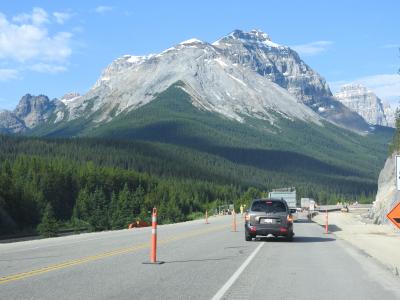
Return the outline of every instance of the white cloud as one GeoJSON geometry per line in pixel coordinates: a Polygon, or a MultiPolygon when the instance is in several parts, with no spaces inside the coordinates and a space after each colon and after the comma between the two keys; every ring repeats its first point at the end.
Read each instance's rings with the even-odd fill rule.
{"type": "Polygon", "coordinates": [[[55,19],[55,21],[59,24],[63,24],[72,17],[72,14],[65,12],[54,12],[53,15],[55,19]]]}
{"type": "Polygon", "coordinates": [[[0,81],[6,81],[19,78],[18,77],[18,71],[14,69],[0,69],[0,81]]]}
{"type": "Polygon", "coordinates": [[[400,94],[400,76],[397,74],[379,74],[375,75],[367,76],[348,81],[339,81],[328,83],[334,92],[338,91],[342,85],[349,83],[356,83],[361,84],[372,90],[379,98],[386,101],[395,106],[399,106],[400,94]]]}
{"type": "Polygon", "coordinates": [[[296,45],[291,46],[292,50],[293,49],[301,55],[310,56],[316,55],[326,51],[330,48],[329,47],[334,43],[331,41],[314,41],[316,42],[311,42],[306,44],[296,45]]]}
{"type": "Polygon", "coordinates": [[[34,7],[32,13],[30,14],[24,13],[13,17],[12,20],[17,23],[21,23],[23,24],[28,23],[32,23],[32,24],[37,26],[49,22],[48,16],[47,12],[43,9],[42,8],[34,7]]]}
{"type": "MultiPolygon", "coordinates": [[[[39,72],[57,73],[66,70],[66,66],[72,53],[72,48],[71,44],[73,33],[61,31],[50,33],[49,28],[52,24],[49,18],[49,14],[41,8],[34,8],[30,14],[25,13],[15,16],[10,20],[5,15],[0,13],[0,61],[8,65],[12,65],[12,69],[27,70],[33,70],[39,72]]],[[[54,12],[52,20],[60,24],[65,21],[71,16],[64,13],[54,12]]],[[[3,76],[12,79],[12,73],[3,73],[3,76]]]]}
{"type": "Polygon", "coordinates": [[[113,7],[109,6],[99,6],[95,8],[95,12],[101,14],[103,14],[109,12],[113,10],[113,7]]]}
{"type": "Polygon", "coordinates": [[[51,73],[53,74],[63,72],[67,70],[66,66],[62,65],[57,65],[42,63],[38,63],[28,67],[29,70],[35,71],[41,73],[51,73]]]}

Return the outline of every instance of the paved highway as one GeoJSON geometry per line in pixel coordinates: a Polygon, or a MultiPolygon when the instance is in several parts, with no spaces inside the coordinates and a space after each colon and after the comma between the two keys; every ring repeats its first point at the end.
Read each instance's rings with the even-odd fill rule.
{"type": "Polygon", "coordinates": [[[400,280],[368,257],[332,235],[325,235],[321,227],[313,223],[295,223],[295,238],[293,243],[272,239],[264,239],[245,243],[242,222],[238,227],[238,232],[231,232],[231,216],[211,218],[207,226],[202,220],[158,227],[158,259],[166,262],[161,265],[142,264],[149,261],[149,245],[151,229],[147,228],[96,233],[0,245],[0,299],[278,299],[400,299],[400,280]]]}

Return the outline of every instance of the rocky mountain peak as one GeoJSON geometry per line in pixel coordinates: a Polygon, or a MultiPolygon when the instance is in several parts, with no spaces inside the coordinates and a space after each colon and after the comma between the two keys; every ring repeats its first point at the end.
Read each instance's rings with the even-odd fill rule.
{"type": "Polygon", "coordinates": [[[74,98],[78,97],[81,95],[77,92],[70,92],[68,93],[67,93],[61,97],[61,99],[70,100],[74,98]]]}
{"type": "Polygon", "coordinates": [[[28,128],[32,128],[43,122],[47,120],[50,115],[54,110],[56,106],[53,100],[51,102],[47,96],[43,95],[34,96],[30,94],[26,94],[26,95],[22,97],[19,103],[14,111],[14,113],[19,119],[23,120],[25,124],[28,128]]]}
{"type": "Polygon", "coordinates": [[[186,40],[180,43],[180,45],[184,45],[199,44],[206,44],[206,43],[196,38],[192,38],[188,40],[186,40]]]}
{"type": "Polygon", "coordinates": [[[27,115],[33,111],[33,110],[42,109],[42,108],[47,106],[50,102],[49,98],[45,95],[33,96],[32,95],[28,93],[21,98],[14,112],[18,117],[23,117],[27,115]]]}
{"type": "Polygon", "coordinates": [[[62,103],[66,104],[74,101],[81,97],[81,95],[77,92],[69,92],[64,95],[59,99],[62,103]]]}
{"type": "Polygon", "coordinates": [[[368,123],[373,125],[390,126],[386,117],[382,101],[377,96],[374,92],[370,90],[366,87],[360,84],[347,84],[341,87],[341,90],[335,94],[335,98],[351,110],[357,113],[363,117],[368,123]]]}
{"type": "Polygon", "coordinates": [[[15,114],[9,111],[5,110],[0,110],[0,133],[4,133],[8,134],[13,133],[20,133],[26,130],[26,126],[25,125],[15,114]]]}
{"type": "Polygon", "coordinates": [[[217,46],[220,44],[229,44],[233,42],[238,43],[249,45],[257,45],[260,47],[279,48],[284,49],[288,48],[273,42],[268,34],[258,29],[254,29],[248,32],[236,29],[232,32],[226,36],[213,43],[213,45],[217,46]]]}

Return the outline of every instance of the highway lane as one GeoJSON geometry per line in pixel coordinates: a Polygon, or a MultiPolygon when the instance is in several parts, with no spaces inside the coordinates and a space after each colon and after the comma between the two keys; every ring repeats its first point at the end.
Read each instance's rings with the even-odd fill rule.
{"type": "Polygon", "coordinates": [[[222,293],[222,297],[228,299],[280,299],[337,299],[394,299],[399,298],[399,280],[372,262],[373,261],[332,236],[324,235],[321,227],[312,223],[295,223],[296,238],[293,243],[270,239],[245,243],[242,225],[238,226],[238,232],[231,232],[231,216],[210,218],[210,224],[206,226],[202,220],[158,227],[159,242],[158,259],[166,262],[161,265],[147,265],[142,263],[149,261],[150,228],[88,234],[51,239],[0,245],[0,292],[0,299],[209,299],[214,297],[236,272],[238,278],[222,293]],[[247,260],[248,264],[239,275],[237,271],[247,260]],[[252,260],[247,259],[260,247],[252,260]],[[9,275],[25,273],[14,277],[9,275]]]}

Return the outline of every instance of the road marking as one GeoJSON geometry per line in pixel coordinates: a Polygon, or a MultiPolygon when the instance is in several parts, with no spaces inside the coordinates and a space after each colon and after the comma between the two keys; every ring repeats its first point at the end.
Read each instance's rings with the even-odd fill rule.
{"type": "Polygon", "coordinates": [[[236,271],[222,287],[213,297],[211,300],[217,300],[221,299],[224,295],[235,282],[241,274],[249,264],[254,258],[264,244],[262,241],[259,245],[251,254],[246,260],[236,271]]]}
{"type": "MultiPolygon", "coordinates": [[[[142,243],[135,246],[131,247],[122,248],[94,255],[68,261],[33,270],[31,271],[14,274],[2,277],[0,277],[0,285],[10,282],[15,281],[34,276],[49,272],[74,266],[89,262],[98,260],[106,258],[111,256],[133,252],[150,247],[150,243],[142,243]]],[[[158,244],[163,245],[171,242],[205,234],[223,229],[229,227],[229,225],[221,225],[210,228],[191,231],[183,234],[177,235],[164,239],[160,240],[158,244]]]]}

